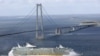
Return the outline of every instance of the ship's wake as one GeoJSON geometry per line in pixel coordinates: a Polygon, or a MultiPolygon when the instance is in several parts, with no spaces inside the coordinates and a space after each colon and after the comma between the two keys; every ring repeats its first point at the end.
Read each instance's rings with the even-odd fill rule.
{"type": "MultiPolygon", "coordinates": [[[[65,52],[65,54],[63,54],[62,56],[81,56],[82,55],[76,52],[72,49],[69,48],[65,52]],[[66,55],[66,53],[70,53],[66,55]]],[[[14,56],[14,54],[13,54],[13,47],[11,51],[9,51],[8,56],[14,56]]],[[[52,55],[26,55],[26,56],[52,56],[52,55]]],[[[28,43],[26,45],[25,47],[37,47],[28,43]]],[[[18,46],[17,46],[18,48],[24,48],[22,46],[18,44],[18,46]]],[[[56,47],[56,48],[64,48],[62,45],[59,45],[59,47],[56,47]]],[[[24,55],[25,56],[25,55],[24,55]]],[[[54,55],[53,55],[54,56],[54,55]]]]}

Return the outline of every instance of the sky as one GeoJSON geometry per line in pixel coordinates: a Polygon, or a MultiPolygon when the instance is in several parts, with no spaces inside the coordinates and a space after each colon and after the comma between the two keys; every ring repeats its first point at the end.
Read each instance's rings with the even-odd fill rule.
{"type": "Polygon", "coordinates": [[[48,13],[48,14],[53,15],[59,15],[74,14],[100,14],[100,0],[0,0],[0,16],[16,16],[27,15],[32,9],[33,7],[35,12],[36,11],[35,8],[37,3],[42,3],[43,7],[48,13]]]}

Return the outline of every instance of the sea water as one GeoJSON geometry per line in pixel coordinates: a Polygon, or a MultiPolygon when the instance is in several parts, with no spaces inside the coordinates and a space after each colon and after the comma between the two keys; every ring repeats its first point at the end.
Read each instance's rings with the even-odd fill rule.
{"type": "MultiPolygon", "coordinates": [[[[83,54],[80,56],[100,56],[100,28],[99,26],[95,27],[92,27],[88,28],[78,31],[70,33],[67,33],[60,36],[53,36],[54,32],[56,27],[61,27],[68,26],[66,27],[78,25],[80,22],[87,21],[97,21],[99,22],[100,18],[99,20],[100,16],[98,15],[66,15],[68,16],[64,15],[59,15],[61,16],[52,16],[53,19],[48,19],[45,15],[44,20],[44,30],[46,30],[45,33],[45,40],[39,41],[41,40],[36,40],[35,37],[35,32],[29,32],[20,34],[12,35],[4,36],[0,37],[0,55],[7,55],[8,53],[12,48],[17,46],[17,44],[21,44],[19,45],[24,46],[27,44],[25,43],[31,43],[29,44],[35,45],[40,48],[44,47],[47,48],[54,48],[58,46],[59,46],[59,44],[63,45],[64,47],[73,49],[76,53],[78,53],[83,54]]],[[[24,18],[24,16],[14,16],[16,17],[12,16],[14,17],[0,17],[0,35],[12,33],[27,31],[35,30],[35,25],[36,21],[35,17],[32,16],[27,18],[24,18]]]]}

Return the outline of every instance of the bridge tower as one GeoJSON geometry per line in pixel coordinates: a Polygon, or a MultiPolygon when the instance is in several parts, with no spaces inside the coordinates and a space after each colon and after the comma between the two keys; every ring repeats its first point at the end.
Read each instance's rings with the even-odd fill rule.
{"type": "Polygon", "coordinates": [[[44,39],[44,32],[43,23],[43,19],[42,8],[42,4],[37,4],[36,7],[37,7],[36,10],[36,39],[41,39],[39,40],[44,39]]]}
{"type": "Polygon", "coordinates": [[[62,32],[60,28],[56,28],[55,33],[55,35],[61,35],[62,33],[62,32]]]}

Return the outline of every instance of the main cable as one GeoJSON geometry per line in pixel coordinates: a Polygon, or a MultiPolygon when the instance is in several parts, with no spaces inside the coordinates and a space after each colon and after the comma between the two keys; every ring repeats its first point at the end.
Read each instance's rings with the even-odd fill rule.
{"type": "Polygon", "coordinates": [[[32,8],[32,9],[27,15],[23,17],[24,20],[23,21],[19,21],[16,25],[21,25],[22,26],[27,20],[28,22],[31,16],[30,14],[32,13],[33,14],[34,13],[34,9],[36,9],[36,7],[32,8]]]}
{"type": "Polygon", "coordinates": [[[48,18],[47,19],[50,23],[58,27],[60,26],[53,20],[53,19],[48,13],[44,7],[43,8],[43,9],[46,14],[48,18]]]}

